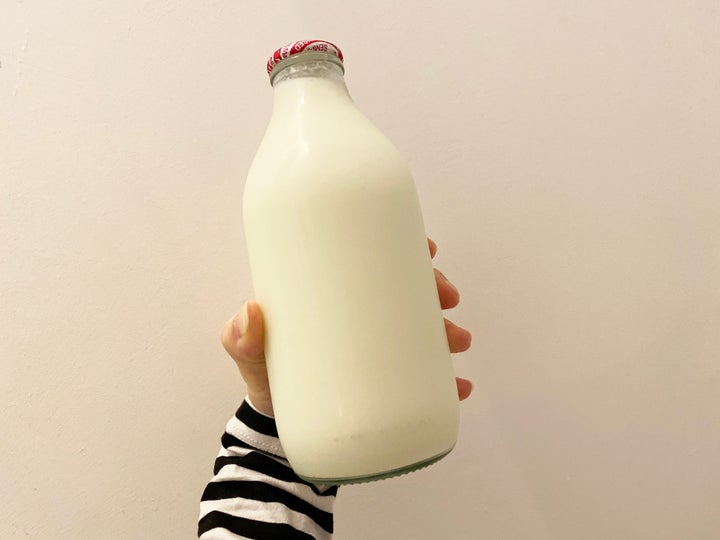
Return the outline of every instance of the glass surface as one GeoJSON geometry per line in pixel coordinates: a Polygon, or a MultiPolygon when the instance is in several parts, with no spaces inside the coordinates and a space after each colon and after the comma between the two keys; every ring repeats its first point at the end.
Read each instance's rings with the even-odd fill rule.
{"type": "Polygon", "coordinates": [[[381,480],[406,474],[429,466],[447,456],[453,450],[451,449],[439,455],[411,465],[371,475],[345,478],[312,478],[300,475],[305,480],[314,484],[323,485],[357,484],[381,480]]]}

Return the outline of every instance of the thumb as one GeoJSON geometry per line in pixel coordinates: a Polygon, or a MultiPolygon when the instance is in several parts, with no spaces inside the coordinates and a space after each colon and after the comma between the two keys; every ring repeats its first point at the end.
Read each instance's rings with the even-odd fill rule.
{"type": "Polygon", "coordinates": [[[226,323],[223,329],[221,340],[226,351],[239,365],[244,364],[260,363],[264,364],[265,360],[264,349],[264,324],[260,306],[255,301],[248,301],[238,313],[226,323]]]}

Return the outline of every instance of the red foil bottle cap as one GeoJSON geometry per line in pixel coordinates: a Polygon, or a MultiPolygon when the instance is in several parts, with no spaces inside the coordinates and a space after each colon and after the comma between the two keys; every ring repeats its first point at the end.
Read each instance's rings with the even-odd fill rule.
{"type": "Polygon", "coordinates": [[[271,79],[273,78],[273,73],[280,64],[291,58],[299,58],[310,53],[320,54],[320,57],[327,55],[328,59],[333,60],[342,67],[343,63],[343,55],[339,48],[335,45],[327,41],[321,40],[300,40],[286,45],[276,50],[267,62],[267,72],[271,79]]]}

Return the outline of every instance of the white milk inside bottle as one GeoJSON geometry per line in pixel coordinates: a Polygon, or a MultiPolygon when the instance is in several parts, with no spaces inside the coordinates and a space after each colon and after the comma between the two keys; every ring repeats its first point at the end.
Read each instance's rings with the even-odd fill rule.
{"type": "Polygon", "coordinates": [[[341,52],[325,41],[300,41],[278,50],[267,65],[275,92],[272,117],[247,177],[243,205],[245,232],[255,293],[264,315],[266,335],[265,347],[275,416],[281,442],[292,467],[302,477],[317,483],[349,483],[389,477],[422,467],[445,456],[455,444],[458,425],[458,397],[446,334],[417,193],[411,174],[391,142],[356,108],[345,86],[341,52]]]}

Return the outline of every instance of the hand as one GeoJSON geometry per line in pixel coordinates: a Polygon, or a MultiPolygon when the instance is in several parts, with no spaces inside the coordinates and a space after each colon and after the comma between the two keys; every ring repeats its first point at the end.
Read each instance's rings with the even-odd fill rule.
{"type": "MultiPolygon", "coordinates": [[[[472,339],[471,333],[467,330],[454,324],[454,323],[445,318],[445,327],[450,351],[453,353],[465,352],[470,348],[472,339]]],[[[442,310],[454,308],[459,304],[460,296],[456,287],[435,267],[435,277],[442,310]]],[[[467,379],[456,377],[456,382],[458,390],[458,396],[461,401],[467,399],[472,392],[473,388],[472,382],[467,379]]],[[[431,257],[434,258],[437,252],[437,246],[434,241],[428,238],[428,241],[431,257]]]]}
{"type": "MultiPolygon", "coordinates": [[[[247,385],[249,399],[259,411],[273,416],[273,410],[264,351],[264,324],[260,306],[255,301],[248,301],[242,310],[225,324],[221,338],[224,348],[236,363],[247,385]]],[[[445,326],[450,352],[455,353],[467,351],[471,344],[471,333],[446,319],[445,326]]],[[[451,309],[459,304],[459,292],[439,270],[434,269],[438,293],[442,309],[451,309]]],[[[459,400],[465,400],[472,393],[472,382],[466,379],[456,378],[459,400]]],[[[432,240],[427,239],[432,259],[437,252],[437,246],[432,240]]]]}

